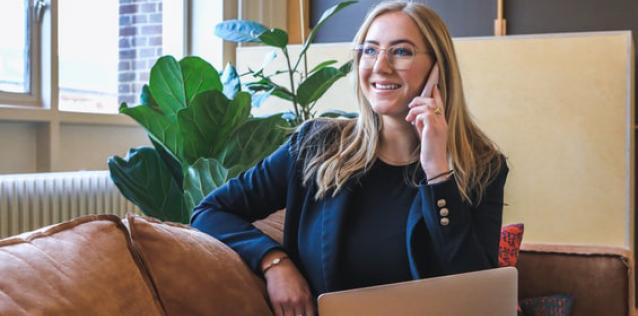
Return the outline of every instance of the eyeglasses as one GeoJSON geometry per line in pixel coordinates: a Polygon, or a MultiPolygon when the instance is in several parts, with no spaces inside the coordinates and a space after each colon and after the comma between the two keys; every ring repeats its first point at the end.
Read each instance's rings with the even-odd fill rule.
{"type": "Polygon", "coordinates": [[[373,68],[381,52],[384,51],[388,62],[396,70],[405,70],[409,69],[414,59],[417,54],[432,54],[432,52],[427,50],[419,50],[407,43],[397,45],[386,48],[381,48],[376,45],[368,44],[359,45],[354,49],[357,53],[360,68],[368,69],[373,68]]]}

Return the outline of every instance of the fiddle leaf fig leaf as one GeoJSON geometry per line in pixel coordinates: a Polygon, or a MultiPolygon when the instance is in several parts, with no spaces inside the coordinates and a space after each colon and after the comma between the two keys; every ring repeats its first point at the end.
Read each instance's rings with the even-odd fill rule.
{"type": "Polygon", "coordinates": [[[159,110],[143,104],[133,107],[129,107],[123,102],[119,110],[120,112],[130,117],[139,123],[149,134],[152,138],[163,145],[174,157],[180,161],[184,161],[183,154],[183,140],[181,135],[178,130],[177,125],[173,122],[159,110]]]}
{"type": "Polygon", "coordinates": [[[202,199],[210,192],[224,184],[228,179],[229,170],[223,167],[224,166],[215,159],[200,158],[192,165],[188,169],[184,181],[184,188],[186,197],[188,204],[192,204],[191,209],[201,202],[202,199]]]}
{"type": "Polygon", "coordinates": [[[214,67],[204,60],[198,57],[189,56],[182,59],[179,63],[181,70],[184,83],[185,94],[187,105],[190,104],[197,94],[206,91],[212,90],[223,91],[223,87],[218,72],[214,67]]]}
{"type": "Polygon", "coordinates": [[[211,90],[197,95],[190,107],[179,112],[178,117],[178,125],[184,141],[184,157],[189,164],[194,164],[199,157],[214,158],[219,158],[224,154],[224,149],[230,141],[230,135],[250,116],[250,95],[245,92],[239,92],[231,102],[220,91],[211,90]]]}
{"type": "Polygon", "coordinates": [[[223,162],[224,166],[230,168],[237,165],[246,166],[252,166],[271,153],[283,143],[288,133],[289,124],[279,113],[268,117],[252,118],[246,121],[233,133],[232,138],[233,142],[228,148],[228,153],[223,162]]]}
{"type": "Polygon", "coordinates": [[[156,150],[151,147],[138,147],[130,150],[125,158],[115,156],[108,158],[108,164],[112,180],[124,196],[139,207],[145,214],[166,221],[188,223],[190,219],[191,209],[186,207],[181,187],[172,176],[156,150]]]}
{"type": "Polygon", "coordinates": [[[157,103],[162,112],[166,115],[169,120],[176,121],[177,112],[187,106],[186,101],[186,95],[184,85],[184,81],[179,63],[171,56],[162,56],[151,69],[149,89],[154,99],[157,103]]]}

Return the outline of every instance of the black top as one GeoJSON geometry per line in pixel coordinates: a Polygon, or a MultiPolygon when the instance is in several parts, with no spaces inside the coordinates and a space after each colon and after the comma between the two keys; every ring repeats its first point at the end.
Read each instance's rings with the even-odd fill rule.
{"type": "Polygon", "coordinates": [[[358,183],[354,186],[352,199],[345,222],[340,272],[340,282],[343,289],[349,289],[411,280],[408,258],[406,251],[406,223],[410,207],[418,191],[416,187],[410,184],[415,164],[404,166],[392,166],[378,159],[371,168],[359,178],[358,183]]]}

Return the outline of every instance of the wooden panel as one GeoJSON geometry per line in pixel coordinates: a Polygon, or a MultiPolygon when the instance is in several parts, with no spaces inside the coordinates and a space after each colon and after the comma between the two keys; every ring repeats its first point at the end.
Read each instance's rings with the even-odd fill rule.
{"type": "Polygon", "coordinates": [[[289,43],[294,44],[302,44],[307,36],[309,32],[309,21],[310,17],[309,12],[310,0],[287,0],[288,16],[287,26],[287,30],[289,35],[289,43]],[[303,19],[301,19],[302,15],[300,5],[303,2],[303,19]],[[301,25],[303,25],[304,35],[302,39],[301,32],[301,25]]]}
{"type": "MultiPolygon", "coordinates": [[[[633,196],[634,167],[633,96],[634,58],[630,32],[605,32],[530,36],[518,36],[454,39],[461,66],[469,108],[481,127],[495,140],[510,159],[511,170],[506,189],[505,223],[524,222],[526,226],[525,240],[531,242],[575,243],[632,247],[634,205],[633,196]]],[[[319,112],[329,107],[350,111],[357,109],[350,81],[342,79],[318,103],[319,112]]],[[[310,52],[309,67],[316,65],[319,61],[334,58],[344,62],[350,55],[350,43],[315,45],[310,52]]],[[[237,53],[240,74],[249,66],[256,70],[271,48],[252,47],[239,49],[237,53]]],[[[290,104],[272,97],[254,113],[263,114],[290,109],[290,104]]],[[[282,58],[274,62],[267,72],[284,67],[282,58]]],[[[294,56],[299,47],[292,47],[290,56],[294,56]]],[[[279,76],[281,84],[286,82],[285,76],[279,76]]]]}

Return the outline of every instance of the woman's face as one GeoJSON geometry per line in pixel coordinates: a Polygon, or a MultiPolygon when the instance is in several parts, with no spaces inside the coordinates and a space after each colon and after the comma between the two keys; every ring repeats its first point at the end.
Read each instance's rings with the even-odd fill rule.
{"type": "MultiPolygon", "coordinates": [[[[360,56],[358,72],[360,88],[372,107],[373,111],[379,114],[404,118],[409,110],[408,105],[413,98],[419,95],[433,64],[432,56],[425,53],[428,49],[416,24],[409,16],[401,12],[389,12],[379,16],[371,23],[363,44],[364,48],[373,47],[366,52],[375,52],[374,47],[379,54],[373,64],[369,62],[367,67],[360,56]],[[412,60],[407,69],[395,69],[388,59],[388,55],[396,60],[400,58],[405,58],[407,50],[396,49],[392,52],[384,50],[390,47],[400,47],[415,48],[417,53],[412,56],[412,60]]],[[[362,51],[361,57],[365,55],[366,51],[362,51]]]]}

